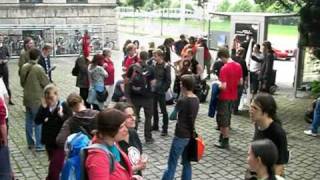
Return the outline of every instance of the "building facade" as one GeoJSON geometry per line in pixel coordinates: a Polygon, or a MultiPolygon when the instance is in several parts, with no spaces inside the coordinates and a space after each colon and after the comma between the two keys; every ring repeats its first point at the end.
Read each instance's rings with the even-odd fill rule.
{"type": "Polygon", "coordinates": [[[116,5],[116,0],[0,0],[0,32],[9,38],[7,38],[11,43],[19,43],[25,36],[30,35],[35,38],[39,37],[43,41],[55,44],[55,49],[59,45],[58,41],[65,41],[60,44],[65,44],[66,48],[69,46],[74,46],[74,43],[70,43],[75,40],[76,33],[82,34],[87,29],[95,42],[91,42],[102,47],[105,41],[117,41],[117,28],[116,13],[115,9],[116,5]]]}

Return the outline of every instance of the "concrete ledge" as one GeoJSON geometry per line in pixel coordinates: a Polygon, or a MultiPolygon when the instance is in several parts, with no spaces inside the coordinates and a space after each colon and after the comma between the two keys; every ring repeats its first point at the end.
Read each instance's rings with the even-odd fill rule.
{"type": "Polygon", "coordinates": [[[5,4],[1,4],[0,10],[2,9],[6,9],[11,7],[15,8],[16,7],[20,8],[37,7],[110,7],[115,7],[118,5],[115,3],[105,3],[87,4],[74,4],[70,3],[66,4],[58,3],[46,3],[28,4],[17,4],[7,3],[5,4]]]}
{"type": "Polygon", "coordinates": [[[90,22],[90,18],[67,18],[67,24],[88,24],[89,26],[90,22]]]}
{"type": "Polygon", "coordinates": [[[35,24],[46,24],[43,22],[45,22],[44,18],[21,18],[23,19],[19,19],[19,23],[20,22],[19,24],[30,24],[30,25],[35,24]]]}
{"type": "Polygon", "coordinates": [[[57,25],[62,24],[66,24],[66,20],[67,22],[66,18],[45,18],[45,24],[57,25]]]}

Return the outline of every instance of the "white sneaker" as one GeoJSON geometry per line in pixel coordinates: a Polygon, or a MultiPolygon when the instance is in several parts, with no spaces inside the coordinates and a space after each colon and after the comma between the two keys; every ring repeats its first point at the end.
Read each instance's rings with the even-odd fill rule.
{"type": "Polygon", "coordinates": [[[312,132],[311,130],[305,130],[304,133],[305,134],[309,136],[311,136],[316,137],[317,135],[317,134],[312,132]]]}

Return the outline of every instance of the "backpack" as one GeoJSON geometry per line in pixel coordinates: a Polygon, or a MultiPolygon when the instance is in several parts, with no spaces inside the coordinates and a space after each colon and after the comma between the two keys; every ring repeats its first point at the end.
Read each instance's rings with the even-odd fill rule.
{"type": "Polygon", "coordinates": [[[129,82],[130,93],[134,95],[145,95],[147,91],[148,87],[147,80],[145,73],[143,72],[143,68],[138,65],[134,64],[133,66],[132,64],[133,71],[131,76],[129,82]]]}
{"type": "Polygon", "coordinates": [[[110,166],[110,172],[114,171],[115,167],[115,160],[113,156],[106,146],[99,144],[94,144],[90,145],[90,141],[89,137],[85,134],[81,132],[77,132],[79,133],[75,133],[68,136],[65,146],[65,150],[67,155],[67,159],[65,160],[60,179],[63,180],[83,180],[88,179],[87,176],[85,166],[85,162],[87,155],[88,150],[93,148],[98,149],[96,148],[104,150],[107,154],[108,154],[110,166]]]}

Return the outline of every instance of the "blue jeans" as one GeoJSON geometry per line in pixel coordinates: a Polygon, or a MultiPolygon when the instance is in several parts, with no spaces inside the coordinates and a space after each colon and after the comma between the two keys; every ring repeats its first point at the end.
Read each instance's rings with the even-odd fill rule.
{"type": "Polygon", "coordinates": [[[35,144],[36,148],[40,148],[44,146],[41,143],[41,133],[42,125],[36,125],[34,121],[36,116],[39,109],[39,107],[26,107],[26,117],[25,121],[26,135],[27,142],[29,147],[34,146],[35,144]],[[35,132],[35,140],[34,142],[33,135],[33,129],[35,132]]]}
{"type": "Polygon", "coordinates": [[[190,138],[180,138],[175,136],[173,139],[170,151],[168,162],[168,166],[163,175],[162,180],[173,180],[174,178],[175,173],[178,161],[180,156],[182,155],[182,161],[183,169],[181,179],[184,180],[191,180],[192,178],[192,170],[190,162],[187,157],[187,155],[186,151],[184,151],[189,142],[190,138]]]}
{"type": "Polygon", "coordinates": [[[312,123],[311,127],[312,133],[316,133],[318,132],[318,128],[320,124],[320,99],[318,99],[316,103],[316,106],[314,110],[314,114],[312,123]]]}

